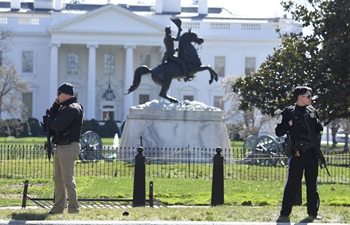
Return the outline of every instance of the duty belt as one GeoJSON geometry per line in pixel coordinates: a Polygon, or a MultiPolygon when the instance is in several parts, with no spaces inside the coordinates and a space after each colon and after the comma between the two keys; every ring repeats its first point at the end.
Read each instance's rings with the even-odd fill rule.
{"type": "Polygon", "coordinates": [[[304,151],[304,152],[313,147],[314,147],[313,143],[311,141],[307,140],[299,140],[297,141],[296,141],[295,145],[297,149],[304,151]]]}

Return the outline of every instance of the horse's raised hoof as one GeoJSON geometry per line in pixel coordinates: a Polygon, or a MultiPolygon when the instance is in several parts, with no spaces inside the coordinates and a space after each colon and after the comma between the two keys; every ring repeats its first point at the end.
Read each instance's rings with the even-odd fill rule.
{"type": "Polygon", "coordinates": [[[172,103],[178,103],[180,102],[176,99],[172,98],[166,98],[172,103]]]}

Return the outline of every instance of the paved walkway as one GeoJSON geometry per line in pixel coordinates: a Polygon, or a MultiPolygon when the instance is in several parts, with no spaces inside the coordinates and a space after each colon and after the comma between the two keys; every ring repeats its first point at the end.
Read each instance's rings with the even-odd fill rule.
{"type": "MultiPolygon", "coordinates": [[[[204,222],[178,221],[180,222],[174,221],[26,221],[22,220],[14,221],[16,220],[10,221],[0,221],[0,225],[274,225],[278,224],[283,225],[300,225],[303,223],[284,223],[268,222],[270,223],[264,222],[204,222]]],[[[312,223],[312,225],[347,225],[344,223],[338,223],[340,224],[332,223],[312,223]]]]}
{"type": "MultiPolygon", "coordinates": [[[[78,221],[74,220],[74,221],[63,220],[59,221],[49,220],[0,220],[0,225],[303,225],[308,223],[288,223],[266,222],[219,222],[187,221],[78,221]]],[[[312,225],[350,225],[345,223],[312,223],[312,225]]],[[[15,206],[13,207],[0,207],[0,209],[19,209],[22,207],[15,206]]],[[[27,206],[26,209],[30,208],[35,209],[39,207],[35,206],[27,206]]]]}

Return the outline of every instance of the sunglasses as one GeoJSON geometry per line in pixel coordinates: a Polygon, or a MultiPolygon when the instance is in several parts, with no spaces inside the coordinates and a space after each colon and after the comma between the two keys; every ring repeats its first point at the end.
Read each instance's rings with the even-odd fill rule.
{"type": "Polygon", "coordinates": [[[311,98],[311,94],[307,95],[300,95],[303,97],[307,97],[309,100],[311,98]]]}
{"type": "Polygon", "coordinates": [[[57,96],[61,95],[62,93],[63,92],[59,91],[57,92],[57,96]]]}

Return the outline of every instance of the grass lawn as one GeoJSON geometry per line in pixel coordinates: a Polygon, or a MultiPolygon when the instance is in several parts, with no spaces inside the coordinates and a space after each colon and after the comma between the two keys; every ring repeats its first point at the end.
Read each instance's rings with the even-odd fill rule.
{"type": "MultiPolygon", "coordinates": [[[[130,216],[126,217],[121,216],[125,209],[83,209],[79,215],[46,215],[48,209],[33,209],[19,210],[11,209],[1,210],[0,219],[7,220],[13,219],[50,220],[170,220],[187,221],[250,221],[271,222],[275,221],[279,214],[280,204],[284,186],[283,182],[253,181],[239,181],[225,180],[224,193],[225,205],[216,207],[209,207],[211,200],[211,180],[202,180],[154,178],[154,197],[172,206],[157,208],[142,207],[128,208],[130,216]]],[[[79,198],[119,198],[132,199],[133,191],[133,178],[126,178],[77,177],[77,182],[79,198]]],[[[350,223],[350,204],[349,185],[323,184],[319,186],[321,202],[320,213],[324,218],[321,222],[334,223],[350,223]]],[[[0,179],[0,206],[21,206],[23,187],[23,180],[0,179]]],[[[53,182],[48,179],[29,180],[29,196],[41,198],[53,198],[53,182]]],[[[303,206],[294,207],[291,219],[296,223],[306,217],[305,194],[305,188],[303,185],[303,206]]],[[[149,192],[147,187],[146,193],[147,197],[149,192]]],[[[28,206],[35,204],[28,202],[28,206]]],[[[147,183],[151,180],[147,179],[147,183]]]]}
{"type": "MultiPolygon", "coordinates": [[[[224,185],[224,206],[210,207],[212,182],[210,179],[166,178],[150,178],[146,177],[146,199],[149,193],[148,182],[154,181],[154,197],[166,203],[168,207],[153,208],[147,207],[139,207],[123,209],[91,209],[83,208],[79,214],[47,215],[47,209],[1,209],[0,220],[105,220],[128,221],[145,221],[149,220],[164,221],[214,221],[274,222],[278,218],[284,185],[284,181],[257,181],[237,179],[226,179],[224,185]],[[130,216],[122,216],[123,211],[128,211],[130,216]]],[[[76,177],[79,198],[115,198],[132,199],[133,193],[133,177],[115,177],[111,178],[90,176],[76,177]]],[[[322,223],[350,223],[350,186],[346,184],[335,184],[323,183],[318,186],[321,200],[320,214],[323,218],[322,223]]],[[[0,206],[21,206],[24,183],[24,179],[0,179],[0,206]]],[[[29,185],[28,196],[42,198],[53,198],[53,181],[49,179],[29,179],[29,185]]],[[[303,206],[294,206],[290,221],[297,223],[306,217],[306,190],[303,184],[302,193],[303,206]]],[[[38,139],[16,140],[1,138],[0,143],[13,144],[42,144],[46,138],[38,139]]],[[[242,148],[243,142],[231,142],[234,148],[242,148]]],[[[105,146],[113,143],[113,139],[102,139],[105,146]]],[[[28,201],[26,206],[35,206],[32,202],[28,201]]]]}

